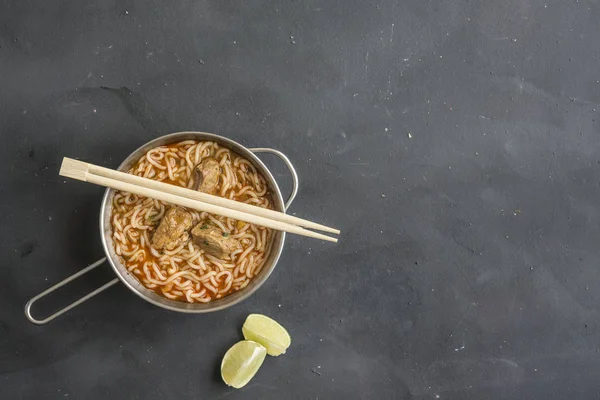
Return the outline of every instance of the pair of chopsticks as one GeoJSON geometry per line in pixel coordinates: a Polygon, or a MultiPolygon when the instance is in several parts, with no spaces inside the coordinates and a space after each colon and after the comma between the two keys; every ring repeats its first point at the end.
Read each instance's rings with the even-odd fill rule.
{"type": "Polygon", "coordinates": [[[311,231],[305,228],[313,229],[336,234],[340,234],[339,230],[283,213],[212,195],[114,170],[65,157],[64,156],[59,175],[126,192],[167,202],[188,208],[211,213],[278,230],[332,242],[338,242],[336,238],[311,231]]]}

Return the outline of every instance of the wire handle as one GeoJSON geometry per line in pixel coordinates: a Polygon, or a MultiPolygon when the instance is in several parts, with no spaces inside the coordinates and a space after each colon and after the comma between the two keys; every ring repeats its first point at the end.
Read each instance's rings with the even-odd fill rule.
{"type": "Polygon", "coordinates": [[[27,318],[34,324],[42,325],[51,321],[98,294],[103,291],[116,284],[120,280],[116,278],[91,292],[65,307],[52,314],[44,319],[39,320],[32,316],[31,309],[34,303],[40,299],[51,293],[70,282],[76,279],[94,269],[106,261],[106,257],[99,260],[65,279],[32,298],[26,303],[24,312],[27,318]]]}
{"type": "Polygon", "coordinates": [[[298,191],[299,179],[295,168],[292,163],[286,155],[280,151],[270,148],[250,148],[249,150],[255,153],[269,153],[275,155],[283,161],[286,166],[287,166],[292,177],[292,190],[290,195],[284,206],[286,211],[292,203],[296,196],[298,191]]]}

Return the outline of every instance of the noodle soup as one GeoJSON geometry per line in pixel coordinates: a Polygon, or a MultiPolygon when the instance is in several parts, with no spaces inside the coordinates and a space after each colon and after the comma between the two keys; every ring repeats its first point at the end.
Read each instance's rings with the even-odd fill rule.
{"type": "MultiPolygon", "coordinates": [[[[111,221],[114,250],[127,270],[146,287],[169,299],[193,303],[206,303],[243,289],[261,270],[269,253],[274,234],[271,229],[220,216],[172,205],[168,203],[123,192],[117,191],[113,197],[111,221]]],[[[266,208],[273,209],[272,197],[265,179],[248,160],[214,142],[187,140],[175,144],[156,147],[145,153],[133,166],[128,173],[266,208]]]]}

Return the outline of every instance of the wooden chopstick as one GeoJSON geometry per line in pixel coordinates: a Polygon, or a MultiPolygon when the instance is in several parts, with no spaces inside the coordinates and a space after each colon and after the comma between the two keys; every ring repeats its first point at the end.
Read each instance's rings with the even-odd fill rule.
{"type": "Polygon", "coordinates": [[[307,228],[336,234],[340,234],[340,231],[334,228],[276,211],[259,207],[244,203],[200,192],[154,180],[87,163],[88,172],[93,174],[126,182],[169,193],[215,205],[233,209],[275,220],[307,228]]]}
{"type": "MultiPolygon", "coordinates": [[[[172,189],[190,190],[163,183],[164,186],[152,186],[162,188],[159,190],[146,186],[148,181],[158,183],[149,179],[142,178],[143,184],[127,182],[117,179],[123,176],[119,174],[132,176],[124,173],[115,174],[111,177],[102,176],[90,171],[91,164],[64,157],[59,174],[63,176],[139,195],[156,199],[189,208],[220,215],[282,231],[319,239],[336,243],[338,239],[305,229],[299,226],[238,210],[175,194],[172,189]]],[[[103,167],[94,166],[96,170],[103,167]]],[[[251,206],[252,208],[261,209],[260,207],[251,206]]],[[[243,203],[233,202],[237,205],[243,203]]]]}

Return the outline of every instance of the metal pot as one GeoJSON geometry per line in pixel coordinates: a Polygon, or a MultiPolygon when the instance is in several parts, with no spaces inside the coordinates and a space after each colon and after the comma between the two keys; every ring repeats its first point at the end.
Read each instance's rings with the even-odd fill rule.
{"type": "MultiPolygon", "coordinates": [[[[254,277],[246,287],[239,291],[208,303],[188,303],[169,299],[161,296],[146,287],[127,271],[115,252],[112,240],[112,227],[110,221],[112,210],[112,199],[115,193],[114,189],[106,189],[100,209],[100,230],[102,243],[106,256],[32,298],[25,304],[25,315],[34,324],[45,324],[103,291],[121,281],[124,285],[141,298],[155,305],[174,311],[189,313],[203,313],[221,310],[234,305],[245,299],[255,292],[266,280],[274,269],[281,254],[285,239],[285,232],[275,231],[270,252],[258,276],[254,277]],[[34,318],[31,313],[31,308],[35,302],[50,293],[101,265],[107,260],[118,277],[42,320],[34,318]]],[[[199,141],[214,141],[249,160],[265,178],[273,197],[274,207],[277,211],[285,212],[297,194],[298,186],[298,176],[289,159],[282,153],[276,150],[268,148],[247,148],[232,140],[215,134],[200,132],[179,132],[157,138],[140,147],[127,157],[117,170],[128,171],[140,157],[152,148],[191,139],[199,141]],[[272,174],[255,153],[270,153],[279,157],[289,169],[293,182],[292,191],[287,201],[284,203],[281,192],[272,174]]]]}

